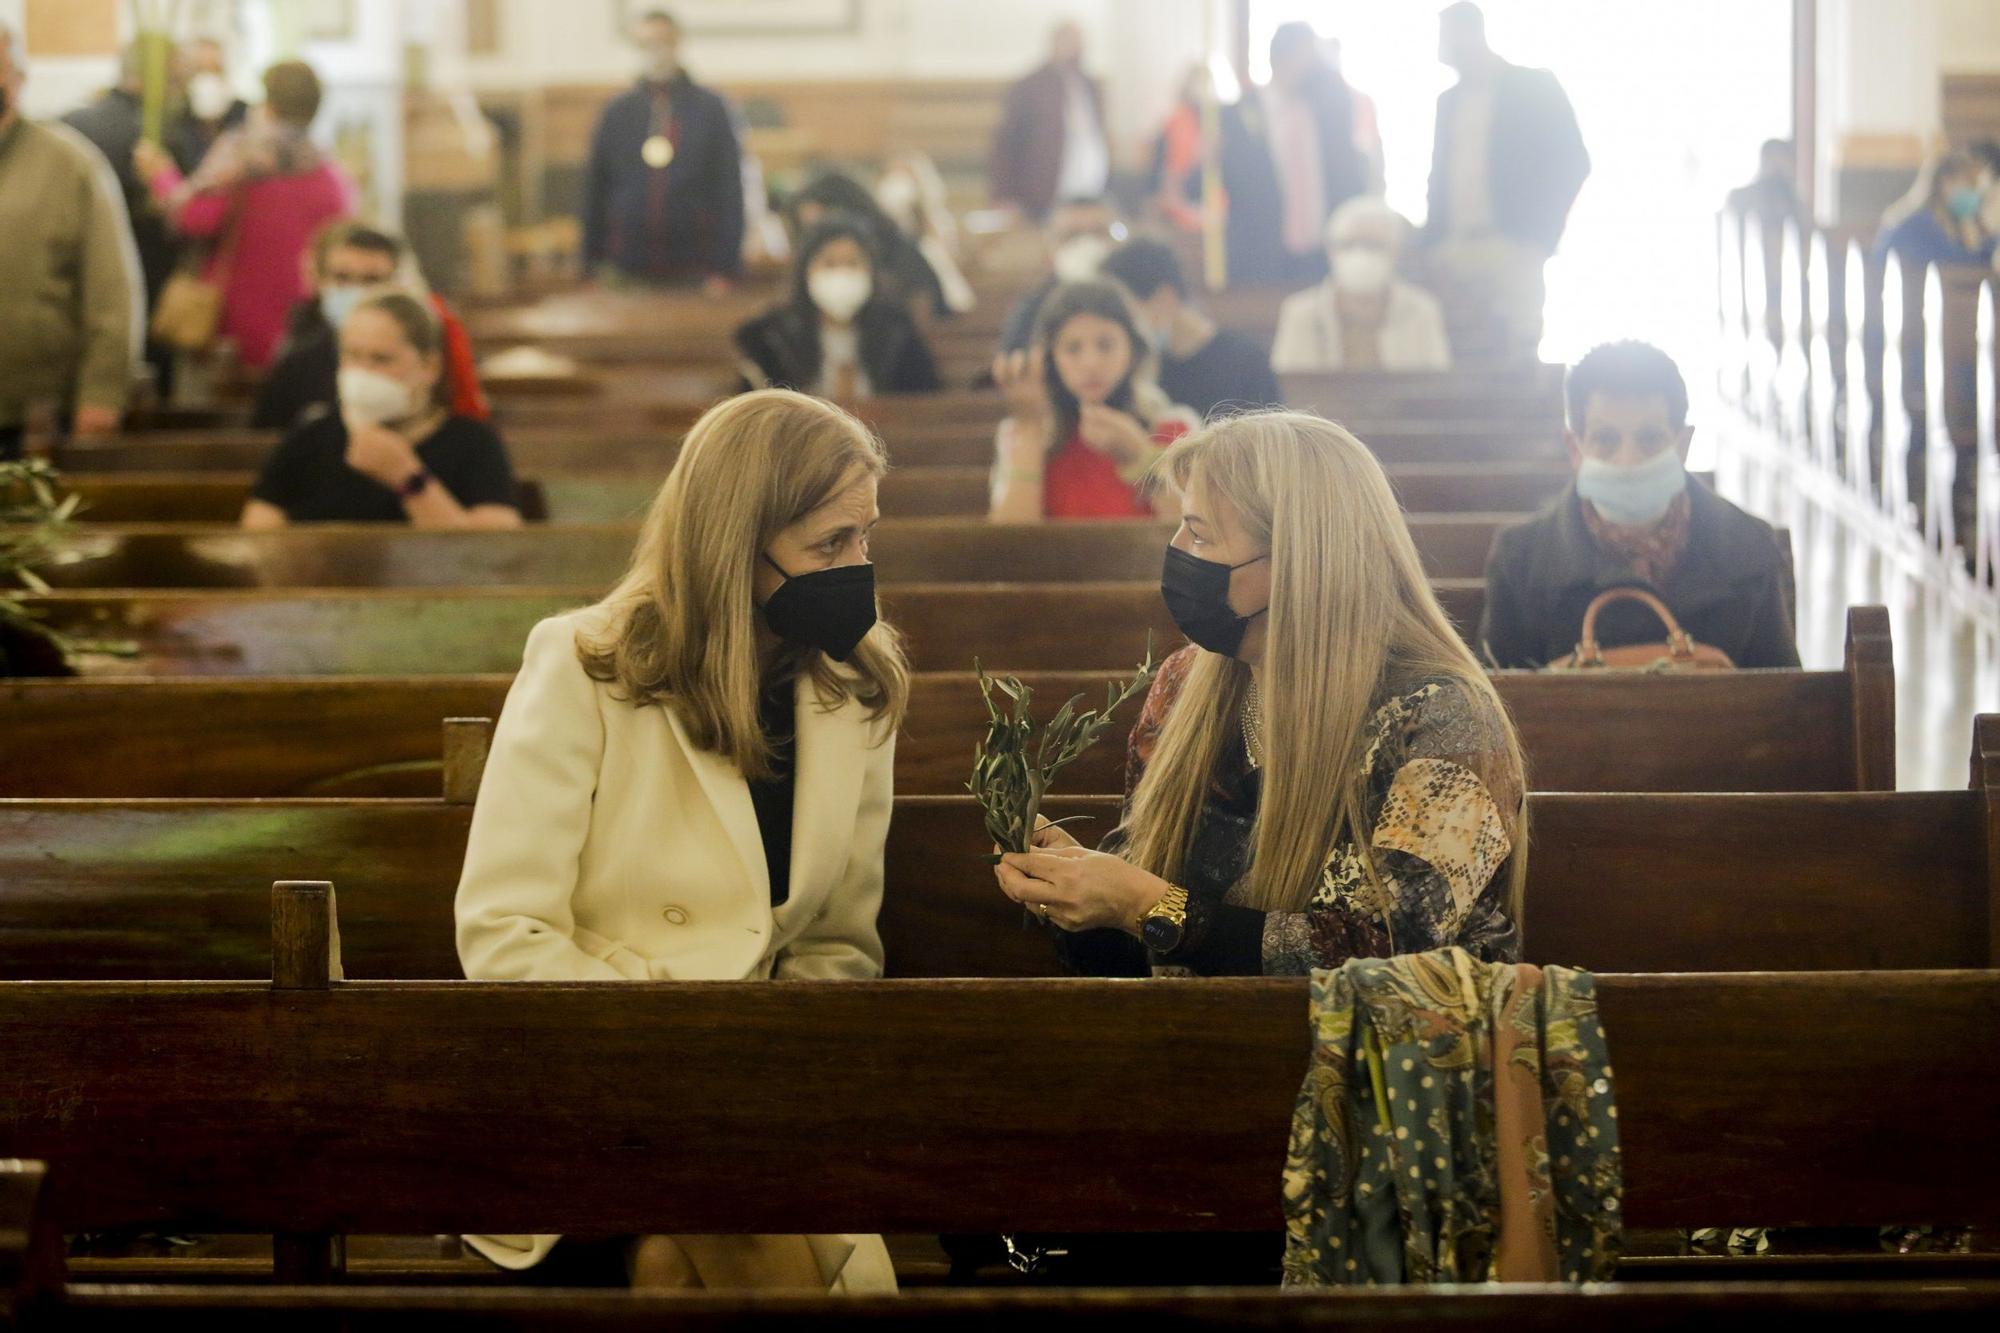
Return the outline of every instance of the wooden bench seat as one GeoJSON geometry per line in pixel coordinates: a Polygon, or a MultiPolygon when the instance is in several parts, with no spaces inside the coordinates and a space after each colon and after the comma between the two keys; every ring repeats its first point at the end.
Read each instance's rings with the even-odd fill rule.
{"type": "MultiPolygon", "coordinates": [[[[65,488],[82,496],[80,519],[92,523],[233,523],[241,512],[255,478],[255,472],[72,473],[64,478],[65,488]]],[[[1408,464],[1389,468],[1389,477],[1405,509],[1412,513],[1499,512],[1522,513],[1536,509],[1562,491],[1571,476],[1566,469],[1546,464],[1408,464]]],[[[658,477],[559,472],[522,481],[523,511],[532,521],[601,522],[641,517],[658,489],[658,477]]],[[[976,465],[896,467],[881,482],[880,505],[890,518],[981,516],[988,511],[991,469],[976,465]]]]}
{"type": "MultiPolygon", "coordinates": [[[[509,530],[426,530],[391,524],[313,524],[249,533],[230,525],[82,524],[64,536],[60,557],[40,570],[47,583],[60,588],[192,588],[219,587],[326,588],[612,586],[629,565],[640,527],[636,523],[542,524],[509,530]]],[[[870,548],[881,583],[1053,583],[1157,580],[1174,525],[1120,520],[996,526],[981,518],[890,518],[877,526],[870,548]]],[[[1430,575],[1441,578],[1479,578],[1496,534],[1521,516],[1484,514],[1411,515],[1408,526],[1430,575]]]]}
{"type": "MultiPolygon", "coordinates": [[[[437,791],[437,724],[446,717],[498,717],[512,675],[0,680],[0,734],[24,761],[0,766],[0,796],[169,797],[428,795],[437,791]]],[[[1851,609],[1847,662],[1842,671],[1764,671],[1670,675],[1496,673],[1495,680],[1520,730],[1534,783],[1543,790],[1886,790],[1895,787],[1894,680],[1886,612],[1881,608],[1851,609]]],[[[898,789],[910,795],[959,792],[987,715],[973,678],[961,672],[917,675],[897,759],[898,789]]],[[[1123,725],[1063,773],[1061,790],[1089,793],[1123,790],[1123,725]]],[[[1072,694],[1101,699],[1112,672],[1028,673],[1042,717],[1072,694]]]]}
{"type": "MultiPolygon", "coordinates": [[[[1534,794],[1524,926],[1529,958],[1613,970],[1802,970],[2000,966],[2000,719],[1980,719],[1977,786],[1969,792],[1534,794]]],[[[332,880],[339,888],[350,977],[429,978],[458,976],[450,913],[472,807],[462,780],[453,800],[0,800],[0,977],[244,978],[265,975],[266,885],[276,877],[332,880]]],[[[882,933],[892,976],[1043,976],[1058,970],[1052,949],[996,889],[984,857],[990,846],[969,796],[899,796],[888,842],[882,933]]],[[[1052,817],[1088,816],[1077,836],[1093,843],[1117,823],[1119,800],[1112,796],[1056,796],[1047,808],[1052,817]]]]}
{"type": "MultiPolygon", "coordinates": [[[[515,670],[528,632],[539,619],[593,602],[602,588],[514,588],[78,590],[22,595],[19,603],[60,630],[106,638],[131,652],[86,655],[81,666],[88,674],[233,676],[478,673],[515,670]]],[[[905,633],[914,670],[965,672],[977,658],[991,671],[1129,670],[1144,654],[1148,633],[1161,651],[1182,641],[1161,601],[1156,578],[1148,582],[1068,584],[889,584],[882,593],[884,611],[905,633]]],[[[1485,595],[1481,579],[1434,580],[1433,586],[1448,613],[1461,627],[1477,625],[1485,595]]]]}

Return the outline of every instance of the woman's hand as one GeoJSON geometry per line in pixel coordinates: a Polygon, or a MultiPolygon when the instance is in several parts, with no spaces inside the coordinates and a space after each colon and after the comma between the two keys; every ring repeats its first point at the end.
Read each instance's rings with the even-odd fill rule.
{"type": "Polygon", "coordinates": [[[422,466],[413,445],[401,435],[385,427],[374,425],[362,425],[350,421],[348,425],[349,441],[344,459],[349,466],[392,490],[402,487],[422,466]]]}
{"type": "Polygon", "coordinates": [[[1149,460],[1155,451],[1150,434],[1142,424],[1131,414],[1100,404],[1082,404],[1079,416],[1079,433],[1089,447],[1123,465],[1130,465],[1149,460]]]}
{"type": "Polygon", "coordinates": [[[995,874],[1004,893],[1066,932],[1110,927],[1138,936],[1140,916],[1158,903],[1170,887],[1165,881],[1115,856],[1072,846],[1003,855],[995,874]]]}
{"type": "Polygon", "coordinates": [[[140,179],[149,183],[164,172],[175,170],[176,165],[172,157],[157,143],[142,139],[133,147],[132,158],[133,165],[140,179]]]}
{"type": "Polygon", "coordinates": [[[993,366],[993,377],[1007,404],[1009,414],[1024,420],[1039,420],[1050,414],[1046,390],[1043,348],[1038,342],[1023,350],[1002,353],[996,357],[993,366]]]}

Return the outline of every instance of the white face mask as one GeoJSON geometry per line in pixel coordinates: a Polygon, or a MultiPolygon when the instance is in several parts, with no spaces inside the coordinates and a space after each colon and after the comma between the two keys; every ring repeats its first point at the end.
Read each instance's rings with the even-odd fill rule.
{"type": "Polygon", "coordinates": [[[823,314],[837,323],[847,323],[865,306],[872,294],[872,276],[866,269],[848,266],[817,269],[809,274],[807,284],[809,294],[814,304],[823,314]]]}
{"type": "Polygon", "coordinates": [[[417,395],[411,387],[378,371],[360,367],[342,367],[337,375],[338,393],[343,416],[362,424],[380,426],[415,416],[417,395]]]}
{"type": "Polygon", "coordinates": [[[1332,264],[1333,277],[1336,288],[1359,295],[1377,295],[1387,289],[1393,277],[1393,264],[1387,255],[1377,250],[1361,248],[1344,248],[1335,251],[1332,264]]]}
{"type": "Polygon", "coordinates": [[[1053,256],[1053,266],[1056,277],[1065,282],[1083,281],[1096,277],[1102,262],[1114,248],[1109,240],[1099,235],[1090,234],[1070,238],[1055,249],[1053,256]]]}
{"type": "Polygon", "coordinates": [[[189,109],[199,120],[210,121],[219,120],[229,109],[235,100],[230,86],[221,75],[211,72],[204,72],[194,75],[188,82],[186,93],[189,109]]]}

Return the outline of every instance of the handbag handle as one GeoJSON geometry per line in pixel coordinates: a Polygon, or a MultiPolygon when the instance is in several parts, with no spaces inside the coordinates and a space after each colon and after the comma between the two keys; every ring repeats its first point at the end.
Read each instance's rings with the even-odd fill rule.
{"type": "Polygon", "coordinates": [[[1669,655],[1674,661],[1683,663],[1694,660],[1693,643],[1666,605],[1652,593],[1640,588],[1625,587],[1607,590],[1595,597],[1586,609],[1574,661],[1580,666],[1604,666],[1602,650],[1597,638],[1596,623],[1600,611],[1606,606],[1619,601],[1636,601],[1651,609],[1666,629],[1669,655]]]}

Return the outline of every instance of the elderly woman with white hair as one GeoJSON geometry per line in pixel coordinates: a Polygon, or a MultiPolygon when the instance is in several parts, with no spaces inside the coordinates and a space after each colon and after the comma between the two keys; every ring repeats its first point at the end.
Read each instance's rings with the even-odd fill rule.
{"type": "Polygon", "coordinates": [[[1321,284],[1288,297],[1281,307],[1272,357],[1273,370],[1282,373],[1347,370],[1441,370],[1449,367],[1450,356],[1442,310],[1435,297],[1396,276],[1395,265],[1408,224],[1378,196],[1351,199],[1334,212],[1325,231],[1331,274],[1321,284]]]}

